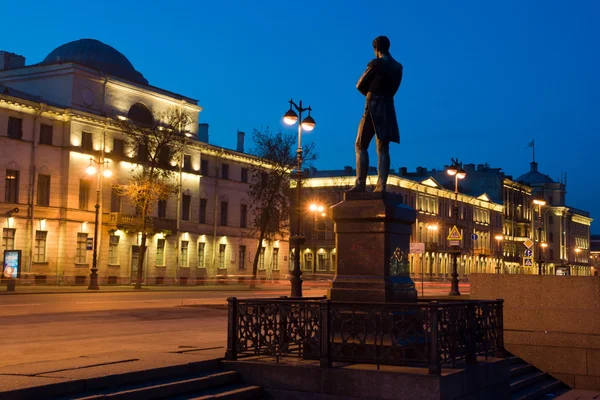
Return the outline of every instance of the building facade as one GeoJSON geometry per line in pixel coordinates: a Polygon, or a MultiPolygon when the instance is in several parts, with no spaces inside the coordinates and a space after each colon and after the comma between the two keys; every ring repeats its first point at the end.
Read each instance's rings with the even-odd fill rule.
{"type": "MultiPolygon", "coordinates": [[[[473,273],[539,274],[551,274],[592,275],[594,271],[589,261],[589,230],[592,220],[587,212],[564,206],[564,187],[558,187],[560,193],[554,194],[547,185],[543,192],[549,206],[542,210],[542,223],[538,224],[538,207],[533,201],[538,198],[539,188],[523,177],[516,179],[504,174],[500,168],[492,168],[485,164],[461,164],[467,176],[458,182],[458,228],[462,235],[460,260],[458,271],[463,280],[473,273]],[[559,243],[553,238],[563,237],[559,243]],[[538,240],[539,228],[542,240],[538,240]],[[556,254],[563,258],[557,259],[556,254]]],[[[420,168],[411,173],[402,167],[388,178],[388,191],[402,194],[406,204],[417,210],[417,218],[411,237],[411,243],[421,243],[425,251],[410,255],[411,273],[414,279],[445,280],[451,271],[451,249],[446,238],[455,222],[453,214],[454,190],[454,178],[448,175],[446,166],[440,170],[420,168]]],[[[343,170],[321,171],[314,169],[306,171],[308,177],[303,184],[305,194],[304,233],[307,238],[301,267],[307,277],[325,277],[334,273],[336,252],[331,215],[326,209],[343,200],[343,191],[353,186],[355,173],[351,166],[343,170]],[[310,204],[323,204],[325,213],[311,211],[310,204]]],[[[376,170],[371,168],[369,181],[376,181],[376,170]]]]}
{"type": "MultiPolygon", "coordinates": [[[[175,109],[190,115],[192,121],[186,129],[191,136],[177,161],[170,161],[179,182],[179,193],[156,207],[152,220],[153,233],[149,238],[145,257],[144,280],[147,284],[175,283],[194,284],[222,277],[245,277],[252,273],[252,260],[259,247],[252,228],[252,209],[247,194],[251,169],[259,164],[255,158],[243,152],[243,133],[238,133],[238,148],[234,151],[208,144],[208,125],[199,123],[200,106],[196,100],[151,86],[121,53],[105,44],[88,38],[66,44],[54,50],[39,64],[25,66],[25,58],[11,53],[0,52],[3,61],[0,71],[0,137],[3,165],[0,174],[5,182],[0,188],[0,224],[2,224],[3,250],[22,249],[22,277],[24,281],[85,284],[93,261],[88,240],[94,238],[95,205],[99,204],[98,271],[100,284],[129,284],[135,275],[139,251],[139,234],[135,230],[135,207],[112,187],[116,184],[126,184],[140,156],[127,149],[127,139],[116,122],[118,118],[131,118],[145,114],[156,115],[175,109]],[[103,167],[91,178],[85,171],[91,165],[103,167]],[[101,174],[103,168],[110,170],[113,175],[108,179],[101,174]]],[[[279,278],[288,276],[288,237],[262,243],[259,261],[260,274],[279,278]]]]}

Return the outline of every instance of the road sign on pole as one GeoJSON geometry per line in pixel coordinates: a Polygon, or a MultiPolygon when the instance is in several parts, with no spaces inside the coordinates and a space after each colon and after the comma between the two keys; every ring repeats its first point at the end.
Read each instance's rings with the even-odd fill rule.
{"type": "Polygon", "coordinates": [[[447,240],[456,241],[460,241],[462,240],[462,236],[460,232],[456,226],[453,226],[447,238],[447,240]]]}
{"type": "Polygon", "coordinates": [[[524,257],[523,259],[523,263],[525,267],[532,267],[533,265],[533,261],[531,257],[524,257]]]}
{"type": "Polygon", "coordinates": [[[532,255],[533,252],[531,248],[529,248],[525,250],[524,255],[526,257],[532,257],[533,253],[532,255]]]}
{"type": "Polygon", "coordinates": [[[530,248],[534,245],[534,243],[531,239],[527,238],[524,242],[523,244],[529,249],[530,248]]]}
{"type": "Polygon", "coordinates": [[[86,250],[93,250],[93,242],[94,238],[87,238],[86,243],[86,250]]]}
{"type": "Polygon", "coordinates": [[[473,240],[477,240],[478,239],[478,235],[474,233],[471,235],[471,239],[473,240]]]}
{"type": "Polygon", "coordinates": [[[413,242],[415,243],[410,243],[410,249],[409,253],[412,254],[423,254],[425,251],[425,244],[423,243],[413,242]]]}

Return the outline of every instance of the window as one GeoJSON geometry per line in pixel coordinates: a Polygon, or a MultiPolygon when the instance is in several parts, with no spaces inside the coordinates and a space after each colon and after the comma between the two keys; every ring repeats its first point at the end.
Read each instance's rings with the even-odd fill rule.
{"type": "Polygon", "coordinates": [[[265,247],[261,247],[260,254],[259,253],[258,268],[260,270],[264,270],[265,268],[265,262],[264,258],[265,254],[265,247]]]}
{"type": "Polygon", "coordinates": [[[37,195],[37,206],[49,206],[50,186],[50,176],[46,175],[38,174],[37,195]]]}
{"type": "Polygon", "coordinates": [[[225,263],[226,245],[224,244],[220,244],[219,247],[219,261],[218,268],[220,269],[224,269],[226,268],[225,263]]]}
{"type": "Polygon", "coordinates": [[[88,233],[78,233],[77,236],[75,263],[80,264],[85,264],[87,257],[87,241],[88,233]]]}
{"type": "Polygon", "coordinates": [[[165,239],[159,239],[157,240],[156,261],[156,266],[164,266],[165,264],[165,239]]]}
{"type": "Polygon", "coordinates": [[[553,241],[553,234],[551,231],[549,234],[549,242],[552,243],[553,243],[554,239],[553,241]]]}
{"type": "Polygon", "coordinates": [[[241,204],[240,209],[240,227],[243,228],[247,228],[247,205],[245,204],[241,204]]]}
{"type": "Polygon", "coordinates": [[[191,155],[184,155],[183,162],[183,170],[187,171],[191,171],[192,167],[192,160],[191,155]]]}
{"type": "Polygon", "coordinates": [[[112,187],[111,192],[111,200],[110,211],[113,212],[120,212],[121,208],[121,196],[120,196],[116,187],[112,187]]]}
{"type": "Polygon", "coordinates": [[[163,145],[165,146],[160,147],[158,157],[159,164],[166,167],[170,165],[171,157],[171,150],[169,146],[163,145]]]}
{"type": "Polygon", "coordinates": [[[82,132],[82,138],[81,145],[82,149],[87,150],[93,150],[93,140],[92,133],[90,132],[82,132]]]}
{"type": "Polygon", "coordinates": [[[248,182],[248,169],[246,168],[241,168],[241,182],[246,183],[248,182]]]}
{"type": "Polygon", "coordinates": [[[41,124],[40,127],[40,132],[39,143],[41,144],[52,145],[53,141],[53,126],[51,125],[45,124],[41,124]]]}
{"type": "MultiPolygon", "coordinates": [[[[2,247],[4,248],[1,250],[14,250],[15,238],[15,234],[16,230],[15,229],[7,228],[3,228],[2,247]]],[[[3,255],[5,253],[2,253],[2,257],[3,255]]]]}
{"type": "Polygon", "coordinates": [[[246,246],[244,245],[240,245],[239,248],[239,254],[238,258],[239,262],[239,269],[245,269],[245,264],[246,246]]]}
{"type": "Polygon", "coordinates": [[[199,216],[199,223],[206,223],[207,219],[206,220],[207,212],[207,199],[200,199],[199,216]]]}
{"type": "Polygon", "coordinates": [[[312,271],[313,269],[312,265],[313,261],[313,254],[311,253],[304,253],[304,268],[302,268],[306,271],[312,271]]]}
{"type": "Polygon", "coordinates": [[[327,271],[328,267],[327,253],[318,253],[316,263],[317,261],[317,270],[320,271],[327,271]]]}
{"type": "Polygon", "coordinates": [[[112,153],[115,155],[123,157],[124,155],[124,140],[115,138],[113,140],[113,148],[112,153]]]}
{"type": "Polygon", "coordinates": [[[158,203],[158,217],[161,218],[166,218],[167,204],[167,200],[159,200],[158,203]]]}
{"type": "Polygon", "coordinates": [[[205,256],[205,243],[201,242],[198,243],[198,248],[197,259],[198,257],[197,263],[197,267],[200,268],[205,268],[204,260],[205,256]]]}
{"type": "Polygon", "coordinates": [[[109,245],[108,264],[113,265],[117,265],[119,264],[118,253],[118,246],[120,237],[116,235],[110,235],[109,240],[109,245]]]}
{"type": "Polygon", "coordinates": [[[180,246],[180,255],[179,260],[181,268],[182,267],[187,267],[188,265],[188,253],[189,241],[181,241],[180,246]]]}
{"type": "Polygon", "coordinates": [[[5,202],[12,203],[18,203],[19,176],[19,171],[15,170],[6,170],[5,187],[5,202]]]}
{"type": "Polygon", "coordinates": [[[279,248],[273,248],[272,255],[272,270],[279,270],[279,260],[278,258],[279,248]]]}
{"type": "Polygon", "coordinates": [[[8,122],[8,128],[7,133],[8,137],[13,138],[21,139],[22,137],[22,119],[20,118],[13,117],[9,117],[8,122]]]}
{"type": "Polygon", "coordinates": [[[46,261],[46,247],[47,231],[36,231],[35,240],[35,249],[33,262],[41,263],[46,261]]]}
{"type": "Polygon", "coordinates": [[[226,201],[222,201],[221,204],[220,226],[227,226],[228,216],[228,204],[226,201]]]}
{"type": "Polygon", "coordinates": [[[182,220],[187,221],[191,220],[190,219],[190,215],[191,197],[190,195],[185,195],[185,193],[182,197],[182,211],[181,216],[182,220]]]}
{"type": "Polygon", "coordinates": [[[139,144],[137,150],[137,161],[140,162],[147,162],[148,160],[148,151],[147,146],[143,144],[139,144]]]}
{"type": "Polygon", "coordinates": [[[553,224],[553,217],[554,216],[550,215],[548,217],[548,224],[553,224]]]}
{"type": "Polygon", "coordinates": [[[229,179],[229,165],[227,164],[222,164],[221,173],[221,178],[224,179],[229,179]]]}
{"type": "Polygon", "coordinates": [[[80,180],[79,197],[79,209],[83,210],[87,210],[89,205],[89,203],[90,181],[83,179],[80,180]]]}
{"type": "Polygon", "coordinates": [[[201,175],[207,176],[210,174],[208,173],[209,165],[208,160],[201,160],[201,175]]]}

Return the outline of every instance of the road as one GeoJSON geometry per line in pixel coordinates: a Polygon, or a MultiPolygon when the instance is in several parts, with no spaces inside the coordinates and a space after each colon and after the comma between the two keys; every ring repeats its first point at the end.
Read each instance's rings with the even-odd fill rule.
{"type": "MultiPolygon", "coordinates": [[[[51,361],[121,350],[168,352],[199,348],[225,347],[226,339],[227,312],[225,306],[227,297],[236,296],[241,298],[256,297],[273,297],[289,295],[289,288],[278,288],[260,289],[253,291],[191,291],[111,292],[9,295],[0,297],[0,367],[42,361],[51,361]]],[[[425,291],[428,295],[448,294],[448,285],[429,284],[425,291]]],[[[304,291],[304,296],[320,296],[326,293],[325,287],[311,287],[304,291]]]]}

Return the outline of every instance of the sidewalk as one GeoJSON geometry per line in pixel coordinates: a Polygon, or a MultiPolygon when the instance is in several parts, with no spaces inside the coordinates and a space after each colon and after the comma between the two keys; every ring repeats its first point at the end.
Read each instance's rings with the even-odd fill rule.
{"type": "Polygon", "coordinates": [[[556,398],[555,400],[600,400],[600,392],[591,391],[585,390],[574,389],[556,398]]]}

